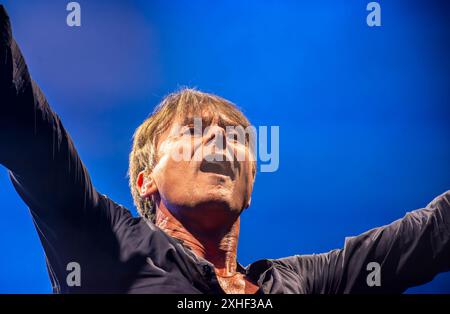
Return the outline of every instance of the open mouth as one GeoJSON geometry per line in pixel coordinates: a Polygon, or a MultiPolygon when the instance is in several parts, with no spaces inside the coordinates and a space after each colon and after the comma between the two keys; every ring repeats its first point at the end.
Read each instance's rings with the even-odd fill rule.
{"type": "Polygon", "coordinates": [[[228,176],[232,179],[234,179],[235,175],[235,174],[232,167],[232,163],[226,159],[224,155],[208,155],[207,158],[203,159],[200,165],[200,171],[209,173],[213,173],[221,175],[228,176]]]}

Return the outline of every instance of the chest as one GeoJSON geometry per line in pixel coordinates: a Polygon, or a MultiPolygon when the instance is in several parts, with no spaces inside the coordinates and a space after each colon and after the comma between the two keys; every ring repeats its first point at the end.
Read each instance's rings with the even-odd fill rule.
{"type": "Polygon", "coordinates": [[[219,283],[222,289],[228,294],[255,294],[260,288],[243,275],[239,273],[239,275],[229,278],[225,278],[217,277],[219,283]]]}

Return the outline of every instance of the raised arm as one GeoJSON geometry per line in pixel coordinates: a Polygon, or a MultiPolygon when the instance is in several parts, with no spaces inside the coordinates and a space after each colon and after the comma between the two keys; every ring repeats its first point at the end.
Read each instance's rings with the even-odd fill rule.
{"type": "Polygon", "coordinates": [[[0,163],[10,170],[11,178],[20,195],[34,211],[41,215],[47,215],[54,211],[65,210],[68,216],[73,209],[79,215],[83,208],[92,208],[97,203],[98,197],[92,185],[88,174],[77,153],[70,137],[64,128],[59,117],[53,112],[39,87],[31,78],[20,50],[12,35],[10,21],[4,8],[0,5],[0,163]]]}
{"type": "MultiPolygon", "coordinates": [[[[388,225],[370,230],[358,236],[346,238],[344,248],[322,254],[300,255],[284,258],[279,261],[287,264],[309,283],[309,292],[314,293],[401,293],[411,287],[423,284],[433,279],[438,273],[450,270],[450,190],[432,200],[427,207],[410,212],[400,219],[388,225]],[[380,281],[376,284],[368,284],[368,277],[376,268],[368,267],[369,263],[377,263],[379,267],[379,277],[380,281]]],[[[369,281],[375,278],[370,276],[369,281]]]]}
{"type": "Polygon", "coordinates": [[[100,194],[94,189],[87,171],[80,159],[69,135],[63,126],[59,117],[53,112],[39,87],[31,78],[20,50],[12,35],[9,19],[4,8],[0,4],[0,164],[9,169],[11,179],[16,190],[29,207],[47,257],[47,264],[54,292],[91,292],[121,291],[122,287],[117,286],[120,282],[108,272],[114,271],[114,275],[123,268],[123,263],[127,260],[126,255],[119,260],[120,239],[128,238],[137,225],[128,210],[100,194]],[[83,269],[83,286],[72,286],[66,285],[67,265],[72,262],[77,262],[83,269]]]}

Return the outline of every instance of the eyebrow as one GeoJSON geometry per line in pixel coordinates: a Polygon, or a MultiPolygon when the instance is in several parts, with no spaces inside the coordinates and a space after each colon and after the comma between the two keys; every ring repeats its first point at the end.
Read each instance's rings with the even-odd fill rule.
{"type": "MultiPolygon", "coordinates": [[[[236,126],[241,125],[237,122],[234,122],[228,117],[222,114],[209,114],[205,115],[205,114],[201,116],[201,118],[203,126],[207,126],[211,124],[214,118],[217,117],[218,119],[218,125],[223,127],[230,126],[236,126]]],[[[183,119],[183,125],[185,125],[194,124],[194,120],[195,118],[199,118],[199,116],[189,115],[183,119]]]]}

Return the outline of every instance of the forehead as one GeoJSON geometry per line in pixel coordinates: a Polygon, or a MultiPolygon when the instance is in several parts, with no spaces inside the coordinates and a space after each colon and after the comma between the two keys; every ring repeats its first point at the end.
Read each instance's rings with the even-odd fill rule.
{"type": "Polygon", "coordinates": [[[161,123],[155,139],[157,144],[165,140],[172,130],[176,130],[177,127],[194,124],[196,118],[201,120],[203,127],[216,123],[218,125],[223,127],[230,126],[242,126],[245,128],[251,124],[249,122],[239,109],[235,105],[223,100],[210,99],[208,98],[200,101],[195,101],[175,102],[171,110],[168,111],[172,113],[167,115],[165,121],[161,123]]]}
{"type": "Polygon", "coordinates": [[[221,126],[231,126],[240,125],[241,121],[234,119],[227,114],[223,112],[213,112],[210,110],[206,111],[203,111],[199,113],[190,113],[184,116],[179,117],[175,118],[173,122],[172,121],[172,126],[177,124],[183,126],[193,124],[196,119],[199,119],[203,125],[209,125],[215,123],[221,126]]]}
{"type": "Polygon", "coordinates": [[[225,128],[228,126],[236,126],[240,125],[246,128],[246,123],[241,123],[244,121],[238,121],[238,119],[231,117],[223,112],[213,112],[210,110],[205,110],[197,114],[193,113],[189,113],[184,116],[177,116],[173,117],[172,121],[168,123],[166,127],[159,135],[157,139],[157,147],[170,136],[172,132],[177,132],[179,128],[185,126],[194,125],[196,119],[200,119],[203,127],[208,126],[212,124],[216,124],[220,126],[225,128]]]}
{"type": "Polygon", "coordinates": [[[172,120],[172,124],[177,123],[185,125],[191,123],[196,118],[201,118],[202,122],[209,124],[214,121],[221,124],[224,123],[231,125],[239,125],[241,124],[247,126],[248,122],[247,120],[237,107],[233,104],[223,99],[217,99],[210,97],[206,97],[204,98],[183,102],[178,102],[174,117],[172,120]]]}

